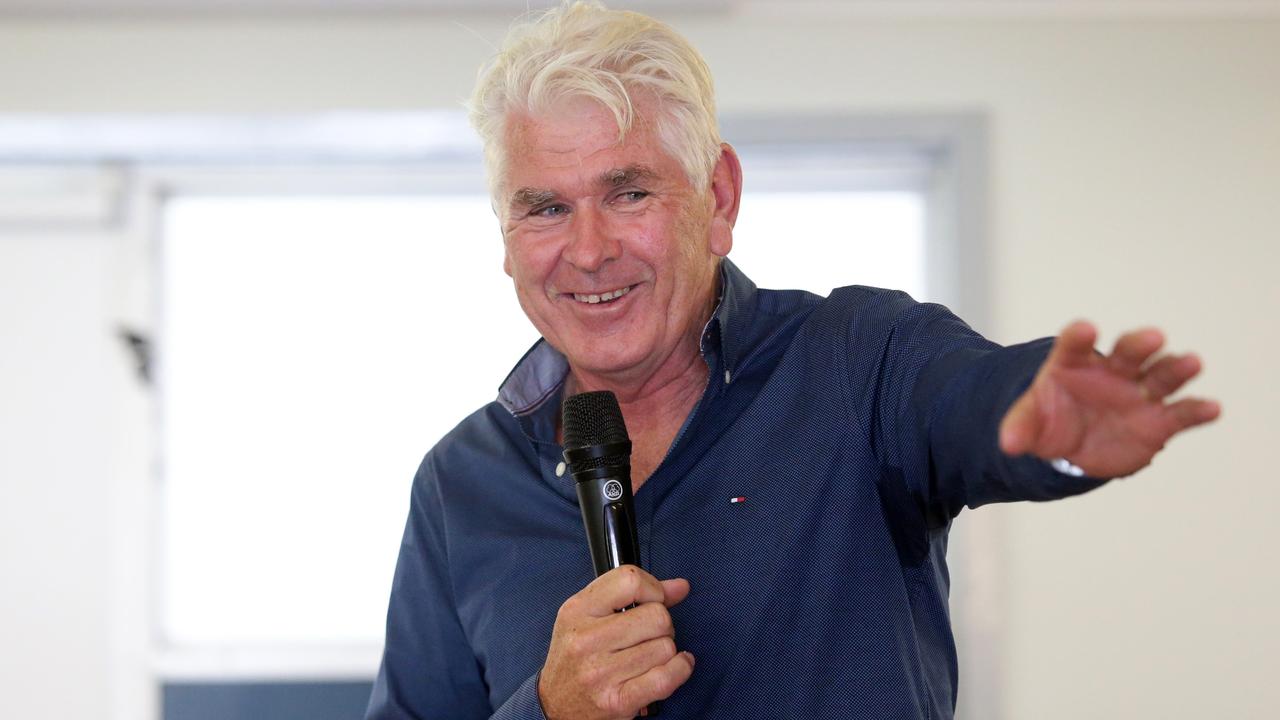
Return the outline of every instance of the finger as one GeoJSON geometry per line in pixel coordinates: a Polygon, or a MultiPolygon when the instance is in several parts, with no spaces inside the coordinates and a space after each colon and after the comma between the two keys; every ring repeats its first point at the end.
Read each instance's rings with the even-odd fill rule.
{"type": "Polygon", "coordinates": [[[1045,364],[1066,367],[1086,367],[1095,361],[1094,345],[1097,337],[1097,329],[1089,321],[1077,320],[1065,327],[1057,337],[1045,364]]]}
{"type": "Polygon", "coordinates": [[[633,565],[623,565],[600,576],[579,593],[583,605],[581,610],[591,617],[608,617],[616,611],[634,604],[650,602],[661,602],[665,596],[662,584],[652,575],[633,565]]]}
{"type": "Polygon", "coordinates": [[[1009,455],[1019,455],[1030,451],[1041,433],[1043,420],[1037,409],[1031,392],[1025,392],[1006,413],[999,427],[999,443],[1002,450],[1009,455]]]}
{"type": "Polygon", "coordinates": [[[688,580],[681,578],[675,578],[661,581],[664,594],[663,604],[668,608],[672,607],[683,601],[690,594],[690,584],[688,580]]]}
{"type": "Polygon", "coordinates": [[[660,581],[666,595],[662,603],[654,602],[647,602],[621,613],[613,613],[601,621],[608,624],[602,629],[605,646],[613,648],[625,648],[655,638],[663,636],[675,637],[674,623],[667,609],[677,604],[686,598],[689,592],[689,583],[684,578],[660,581]]]}
{"type": "Polygon", "coordinates": [[[598,630],[601,646],[613,650],[617,650],[633,646],[655,638],[663,637],[674,638],[675,628],[668,611],[661,603],[650,602],[600,620],[598,630]]]}
{"type": "Polygon", "coordinates": [[[682,651],[665,663],[651,669],[640,675],[625,682],[619,689],[620,704],[624,708],[637,708],[645,706],[652,702],[665,699],[688,680],[692,673],[696,662],[693,655],[687,651],[682,651]]]}
{"type": "Polygon", "coordinates": [[[1186,398],[1165,407],[1165,416],[1170,425],[1167,437],[1182,431],[1217,419],[1221,413],[1221,405],[1215,401],[1196,398],[1186,398]]]}
{"type": "Polygon", "coordinates": [[[1198,373],[1202,367],[1199,358],[1194,355],[1189,354],[1180,356],[1168,356],[1160,358],[1150,365],[1139,380],[1146,397],[1150,400],[1162,400],[1175,392],[1198,373]]]}
{"type": "Polygon", "coordinates": [[[664,636],[651,639],[639,644],[609,654],[603,661],[607,667],[608,677],[619,683],[625,682],[642,675],[652,669],[664,665],[673,659],[679,653],[674,638],[664,636]]]}
{"type": "Polygon", "coordinates": [[[1142,371],[1142,367],[1151,356],[1164,345],[1164,334],[1156,328],[1145,328],[1126,333],[1117,340],[1107,362],[1111,369],[1126,378],[1135,379],[1139,377],[1142,371]]]}

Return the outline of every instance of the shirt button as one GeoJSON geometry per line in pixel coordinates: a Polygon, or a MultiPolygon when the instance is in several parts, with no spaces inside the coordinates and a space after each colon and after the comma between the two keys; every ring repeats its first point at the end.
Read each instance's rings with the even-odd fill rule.
{"type": "Polygon", "coordinates": [[[555,469],[555,473],[557,477],[562,477],[566,469],[566,464],[563,462],[559,462],[555,469]]]}
{"type": "Polygon", "coordinates": [[[727,385],[731,382],[731,374],[729,370],[726,370],[724,374],[724,380],[727,385]]]}

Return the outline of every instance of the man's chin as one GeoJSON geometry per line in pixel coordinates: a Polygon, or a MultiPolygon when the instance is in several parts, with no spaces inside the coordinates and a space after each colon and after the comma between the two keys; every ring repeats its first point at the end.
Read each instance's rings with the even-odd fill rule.
{"type": "MultiPolygon", "coordinates": [[[[579,375],[584,374],[599,377],[615,377],[629,374],[643,364],[644,355],[631,349],[624,344],[607,352],[602,352],[598,349],[582,352],[565,352],[566,357],[572,370],[579,375]]],[[[619,343],[620,340],[600,340],[603,343],[619,343]]]]}
{"type": "Polygon", "coordinates": [[[575,358],[569,355],[568,359],[571,369],[580,374],[586,373],[595,376],[613,376],[624,375],[638,366],[639,362],[618,358],[606,358],[584,357],[575,358]]]}

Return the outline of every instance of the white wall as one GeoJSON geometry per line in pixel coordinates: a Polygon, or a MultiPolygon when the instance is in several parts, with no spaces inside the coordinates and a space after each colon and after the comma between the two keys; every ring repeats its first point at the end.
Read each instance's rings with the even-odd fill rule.
{"type": "Polygon", "coordinates": [[[55,238],[7,233],[0,236],[0,423],[0,588],[0,717],[60,717],[52,706],[31,706],[33,698],[73,698],[68,707],[79,717],[94,717],[98,705],[109,697],[112,625],[107,600],[110,584],[110,434],[113,408],[102,390],[110,381],[109,336],[104,309],[110,244],[92,235],[65,235],[55,238]]]}
{"type": "MultiPolygon", "coordinates": [[[[1280,621],[1273,610],[1280,583],[1265,551],[1280,538],[1274,516],[1280,493],[1264,457],[1277,421],[1280,392],[1263,372],[1280,347],[1275,319],[1280,295],[1271,281],[1280,251],[1280,20],[885,20],[705,15],[673,19],[705,51],[719,82],[722,109],[803,112],[984,111],[991,123],[990,335],[1005,342],[1048,334],[1078,315],[1100,322],[1107,342],[1122,328],[1153,321],[1168,330],[1174,348],[1200,350],[1208,368],[1195,390],[1224,400],[1223,421],[1175,442],[1148,472],[1078,500],[982,510],[961,521],[997,524],[1007,537],[1003,717],[1017,719],[1267,717],[1280,702],[1268,661],[1280,648],[1280,621]]],[[[117,269],[101,243],[66,235],[35,238],[0,228],[0,429],[4,429],[0,468],[1,598],[0,717],[105,717],[114,642],[104,604],[112,585],[111,524],[101,469],[113,450],[103,444],[127,366],[103,341],[108,319],[102,308],[117,269]]],[[[506,22],[395,17],[380,19],[0,20],[0,111],[288,111],[457,107],[479,64],[506,22]]]]}

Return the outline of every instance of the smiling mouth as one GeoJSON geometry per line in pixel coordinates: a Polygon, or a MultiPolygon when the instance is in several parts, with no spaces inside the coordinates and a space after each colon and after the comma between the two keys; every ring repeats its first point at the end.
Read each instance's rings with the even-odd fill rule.
{"type": "Polygon", "coordinates": [[[629,293],[634,286],[627,286],[601,294],[593,294],[573,293],[573,298],[578,302],[586,304],[590,304],[609,303],[629,293]]]}

